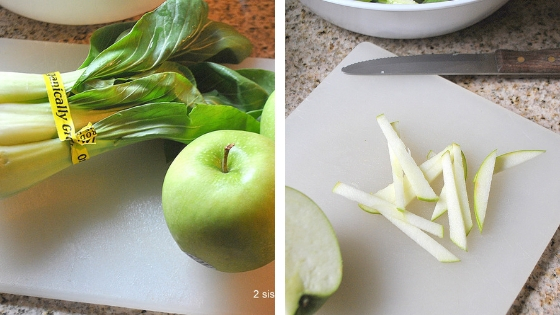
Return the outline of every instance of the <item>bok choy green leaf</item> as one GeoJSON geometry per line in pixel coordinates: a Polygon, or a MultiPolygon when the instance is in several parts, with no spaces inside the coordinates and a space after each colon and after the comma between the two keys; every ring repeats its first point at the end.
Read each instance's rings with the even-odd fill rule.
{"type": "MultiPolygon", "coordinates": [[[[189,67],[195,78],[198,88],[203,95],[207,103],[216,104],[224,104],[234,106],[246,112],[261,109],[270,94],[262,86],[238,73],[238,72],[222,65],[209,62],[203,62],[189,67]]],[[[262,70],[263,75],[266,75],[266,71],[262,70]]]]}
{"type": "MultiPolygon", "coordinates": [[[[240,34],[228,25],[208,20],[208,5],[201,0],[191,1],[166,1],[156,9],[142,16],[124,36],[117,36],[114,43],[99,52],[101,47],[91,51],[85,63],[82,67],[86,66],[84,72],[73,87],[74,92],[81,90],[81,86],[85,81],[90,79],[132,75],[152,69],[167,60],[178,62],[187,65],[214,58],[225,63],[237,63],[249,56],[252,46],[248,39],[240,34]]],[[[124,29],[111,28],[104,30],[109,32],[109,38],[115,38],[116,33],[124,29]]],[[[100,40],[104,44],[108,43],[100,40]]]]}

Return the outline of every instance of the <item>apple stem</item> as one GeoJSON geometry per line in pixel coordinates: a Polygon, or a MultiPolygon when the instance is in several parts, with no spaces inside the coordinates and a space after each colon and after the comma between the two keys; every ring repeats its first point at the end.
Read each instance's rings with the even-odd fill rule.
{"type": "Polygon", "coordinates": [[[222,162],[222,171],[223,173],[227,173],[229,172],[228,165],[228,156],[230,151],[234,146],[236,144],[230,143],[232,144],[228,144],[224,149],[224,156],[222,162]]]}

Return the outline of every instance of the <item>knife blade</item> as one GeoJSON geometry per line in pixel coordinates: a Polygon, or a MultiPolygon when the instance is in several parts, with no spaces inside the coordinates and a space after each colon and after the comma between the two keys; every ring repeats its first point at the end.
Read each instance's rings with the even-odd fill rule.
{"type": "Polygon", "coordinates": [[[499,49],[492,53],[478,54],[431,54],[381,58],[362,61],[343,67],[342,71],[349,74],[364,75],[488,75],[560,75],[560,49],[550,49],[530,51],[520,51],[499,49]]]}

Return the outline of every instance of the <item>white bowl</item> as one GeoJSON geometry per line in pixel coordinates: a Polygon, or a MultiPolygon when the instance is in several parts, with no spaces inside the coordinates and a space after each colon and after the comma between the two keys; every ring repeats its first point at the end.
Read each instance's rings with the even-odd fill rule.
{"type": "Polygon", "coordinates": [[[455,0],[443,2],[413,5],[407,4],[398,5],[394,4],[366,3],[354,0],[299,0],[309,9],[326,20],[345,29],[362,34],[376,37],[396,39],[426,38],[450,33],[470,26],[480,21],[490,15],[505,4],[509,0],[455,0]]]}
{"type": "Polygon", "coordinates": [[[0,5],[6,9],[22,16],[36,20],[50,23],[70,25],[84,25],[106,23],[122,20],[142,14],[155,8],[165,0],[0,0],[0,5]]]}

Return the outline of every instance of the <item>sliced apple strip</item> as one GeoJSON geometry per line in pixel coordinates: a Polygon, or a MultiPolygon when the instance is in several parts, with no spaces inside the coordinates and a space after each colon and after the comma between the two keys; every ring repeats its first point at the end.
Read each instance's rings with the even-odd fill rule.
{"type": "Polygon", "coordinates": [[[342,183],[337,183],[335,186],[335,190],[339,189],[338,186],[341,185],[344,187],[348,186],[349,188],[344,188],[345,195],[344,196],[351,200],[355,201],[366,206],[366,210],[368,208],[376,209],[380,213],[386,216],[391,216],[403,220],[406,218],[404,212],[398,210],[394,204],[376,196],[363,191],[352,187],[342,183]]]}
{"type": "MultiPolygon", "coordinates": [[[[399,211],[404,211],[406,206],[404,186],[404,173],[402,168],[392,148],[388,146],[390,161],[392,172],[393,182],[395,201],[394,203],[399,211]]],[[[400,134],[398,128],[398,122],[392,122],[391,125],[400,138],[400,134]]]]}
{"type": "MultiPolygon", "coordinates": [[[[438,260],[442,262],[456,262],[460,260],[448,250],[417,227],[386,212],[384,208],[379,208],[379,212],[393,224],[438,260]]],[[[370,197],[376,198],[374,196],[346,184],[338,182],[333,189],[333,192],[356,202],[361,202],[370,197]]]]}
{"type": "MultiPolygon", "coordinates": [[[[432,157],[428,160],[424,162],[419,166],[428,182],[433,182],[442,173],[441,158],[444,152],[448,151],[451,147],[451,145],[432,157]]],[[[395,204],[394,184],[392,183],[384,188],[374,193],[375,196],[388,201],[395,204]]],[[[406,207],[416,196],[413,191],[410,183],[407,177],[404,175],[403,182],[405,202],[404,206],[406,207]]],[[[368,212],[373,213],[380,213],[375,209],[373,209],[362,204],[360,204],[360,208],[368,212]]]]}
{"type": "Polygon", "coordinates": [[[428,201],[437,201],[438,197],[426,179],[423,173],[407,150],[407,147],[395,131],[383,113],[377,117],[378,123],[389,144],[411,184],[412,189],[415,193],[418,199],[428,201]]]}
{"type": "Polygon", "coordinates": [[[466,251],[467,249],[467,243],[465,226],[461,209],[459,195],[457,190],[454,169],[451,160],[450,153],[446,152],[442,158],[443,173],[445,189],[446,199],[448,211],[449,228],[450,238],[457,246],[466,251]]]}
{"type": "Polygon", "coordinates": [[[424,231],[436,236],[440,238],[444,238],[444,228],[441,224],[428,220],[409,211],[404,211],[405,217],[404,221],[424,231]]]}
{"type": "Polygon", "coordinates": [[[424,162],[419,166],[428,181],[428,182],[432,182],[436,178],[442,173],[441,159],[444,153],[452,148],[452,144],[451,144],[424,162]]]}
{"type": "Polygon", "coordinates": [[[515,166],[531,159],[545,152],[545,150],[520,150],[516,151],[509,152],[498,156],[497,155],[494,170],[494,174],[498,173],[508,168],[515,166]]]}
{"type": "MultiPolygon", "coordinates": [[[[405,211],[405,206],[404,177],[404,172],[395,154],[390,146],[388,146],[390,161],[392,172],[395,200],[394,204],[396,205],[398,210],[405,211]]],[[[400,138],[400,134],[398,128],[398,122],[392,122],[391,125],[400,138]]]]}
{"type": "MultiPolygon", "coordinates": [[[[409,211],[405,210],[399,210],[400,213],[391,212],[391,215],[415,226],[422,230],[439,237],[439,238],[443,238],[444,234],[444,229],[442,225],[438,223],[428,220],[409,211]]],[[[374,209],[363,204],[360,204],[360,206],[364,211],[376,214],[380,214],[381,213],[374,209]]]]}
{"type": "Polygon", "coordinates": [[[349,199],[358,202],[360,206],[364,211],[372,213],[385,213],[385,216],[391,216],[409,223],[425,231],[442,238],[444,230],[442,225],[419,216],[406,210],[399,210],[394,204],[387,201],[376,196],[352,187],[352,189],[346,189],[352,194],[346,197],[349,199]]]}
{"type": "Polygon", "coordinates": [[[473,199],[475,216],[479,230],[482,232],[485,218],[493,174],[496,174],[502,171],[527,161],[545,152],[545,150],[521,150],[509,152],[498,156],[496,150],[490,153],[483,161],[479,169],[475,175],[474,182],[473,199]]]}
{"type": "Polygon", "coordinates": [[[452,150],[453,158],[453,169],[455,177],[455,183],[459,199],[463,221],[465,225],[465,229],[467,236],[474,225],[472,220],[466,184],[466,159],[463,154],[458,144],[453,144],[452,150]]]}
{"type": "Polygon", "coordinates": [[[457,262],[461,260],[442,245],[430,237],[420,229],[414,226],[403,221],[397,219],[393,217],[388,217],[387,219],[408,236],[420,246],[441,262],[457,262]]]}
{"type": "Polygon", "coordinates": [[[461,150],[460,149],[461,158],[463,167],[464,175],[465,180],[467,180],[467,176],[468,170],[466,156],[465,156],[463,151],[461,150]]]}
{"type": "Polygon", "coordinates": [[[392,149],[389,148],[390,161],[392,170],[393,183],[395,199],[395,204],[397,208],[402,211],[404,210],[406,205],[404,187],[404,174],[401,166],[392,149]]]}
{"type": "Polygon", "coordinates": [[[473,199],[475,216],[479,230],[482,232],[485,217],[489,198],[490,189],[496,162],[497,152],[495,149],[482,162],[474,178],[473,199]]]}
{"type": "Polygon", "coordinates": [[[435,154],[436,153],[432,150],[429,150],[426,157],[428,159],[432,158],[435,154]]]}
{"type": "Polygon", "coordinates": [[[391,161],[391,166],[393,177],[393,187],[395,191],[395,205],[399,210],[404,211],[406,205],[406,201],[404,193],[404,174],[401,166],[398,159],[395,156],[392,149],[389,147],[389,154],[391,161]]]}
{"type": "Polygon", "coordinates": [[[447,202],[446,198],[445,185],[443,185],[439,196],[439,199],[434,208],[431,219],[432,221],[437,219],[447,211],[447,202]]]}

